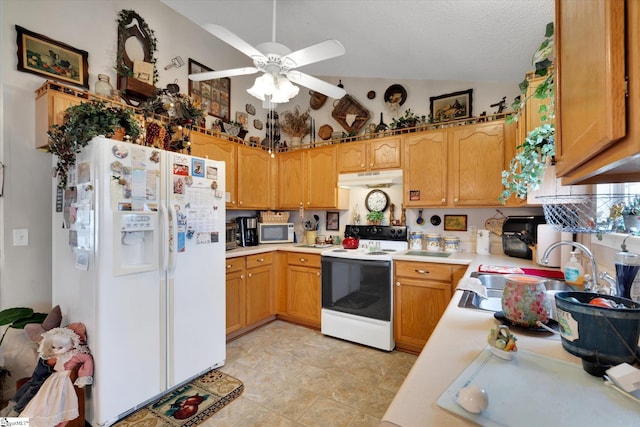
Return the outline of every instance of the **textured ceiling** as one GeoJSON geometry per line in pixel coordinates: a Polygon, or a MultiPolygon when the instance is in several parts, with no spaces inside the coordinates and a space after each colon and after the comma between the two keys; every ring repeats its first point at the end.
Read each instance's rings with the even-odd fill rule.
{"type": "MultiPolygon", "coordinates": [[[[299,70],[313,75],[399,79],[519,82],[531,67],[531,57],[543,38],[546,24],[554,20],[554,0],[278,0],[276,6],[276,40],[294,51],[327,39],[337,39],[346,47],[345,56],[305,66],[299,70]]],[[[167,5],[197,24],[214,23],[224,26],[254,46],[265,41],[271,41],[273,25],[273,0],[161,0],[167,5]]],[[[252,66],[251,59],[226,63],[218,60],[218,69],[252,66]]],[[[212,49],[225,49],[217,38],[210,36],[212,49]]]]}

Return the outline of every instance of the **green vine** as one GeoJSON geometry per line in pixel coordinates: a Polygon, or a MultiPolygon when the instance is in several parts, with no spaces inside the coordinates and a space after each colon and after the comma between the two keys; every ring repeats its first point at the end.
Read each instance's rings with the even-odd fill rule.
{"type": "Polygon", "coordinates": [[[519,85],[522,94],[516,98],[512,106],[516,112],[506,120],[510,123],[518,120],[527,102],[532,98],[549,101],[541,103],[539,110],[540,117],[542,124],[528,133],[523,143],[516,147],[517,153],[510,162],[509,169],[502,172],[502,184],[506,187],[498,199],[503,205],[513,194],[522,199],[526,198],[529,191],[538,189],[544,177],[545,168],[555,160],[555,126],[553,122],[554,116],[554,72],[552,59],[554,50],[554,27],[552,22],[546,25],[545,38],[534,55],[532,61],[537,76],[547,76],[530,96],[526,96],[529,86],[529,80],[525,78],[519,85]]]}
{"type": "Polygon", "coordinates": [[[154,55],[157,49],[157,39],[153,30],[149,28],[145,21],[135,11],[122,9],[118,14],[118,48],[117,59],[115,68],[118,75],[124,76],[133,77],[133,69],[126,64],[124,60],[125,38],[126,30],[133,20],[137,20],[141,31],[148,41],[149,53],[151,57],[150,61],[153,65],[153,84],[155,85],[159,79],[159,73],[156,66],[157,60],[154,55]]]}

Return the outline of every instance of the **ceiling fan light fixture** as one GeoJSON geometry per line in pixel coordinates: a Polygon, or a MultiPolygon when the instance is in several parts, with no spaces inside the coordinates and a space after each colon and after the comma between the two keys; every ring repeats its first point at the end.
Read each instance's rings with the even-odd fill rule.
{"type": "Polygon", "coordinates": [[[249,94],[263,101],[268,99],[272,103],[285,103],[295,96],[299,93],[299,88],[291,83],[284,75],[274,75],[270,73],[266,73],[256,79],[253,86],[247,90],[249,94]]]}

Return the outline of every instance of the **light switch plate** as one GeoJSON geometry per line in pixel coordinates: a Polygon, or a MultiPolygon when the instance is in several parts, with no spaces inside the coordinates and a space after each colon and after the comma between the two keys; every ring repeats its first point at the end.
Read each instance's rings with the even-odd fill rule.
{"type": "Polygon", "coordinates": [[[14,229],[13,232],[13,245],[16,246],[28,246],[29,242],[29,236],[28,229],[24,228],[20,228],[22,229],[14,229]]]}

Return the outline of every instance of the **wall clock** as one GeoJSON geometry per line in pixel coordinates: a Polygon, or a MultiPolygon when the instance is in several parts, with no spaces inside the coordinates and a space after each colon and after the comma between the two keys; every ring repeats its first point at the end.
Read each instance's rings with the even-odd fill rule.
{"type": "Polygon", "coordinates": [[[368,193],[365,200],[365,204],[366,208],[370,211],[378,211],[382,212],[386,210],[389,204],[389,196],[383,191],[379,189],[374,189],[368,193]]]}

